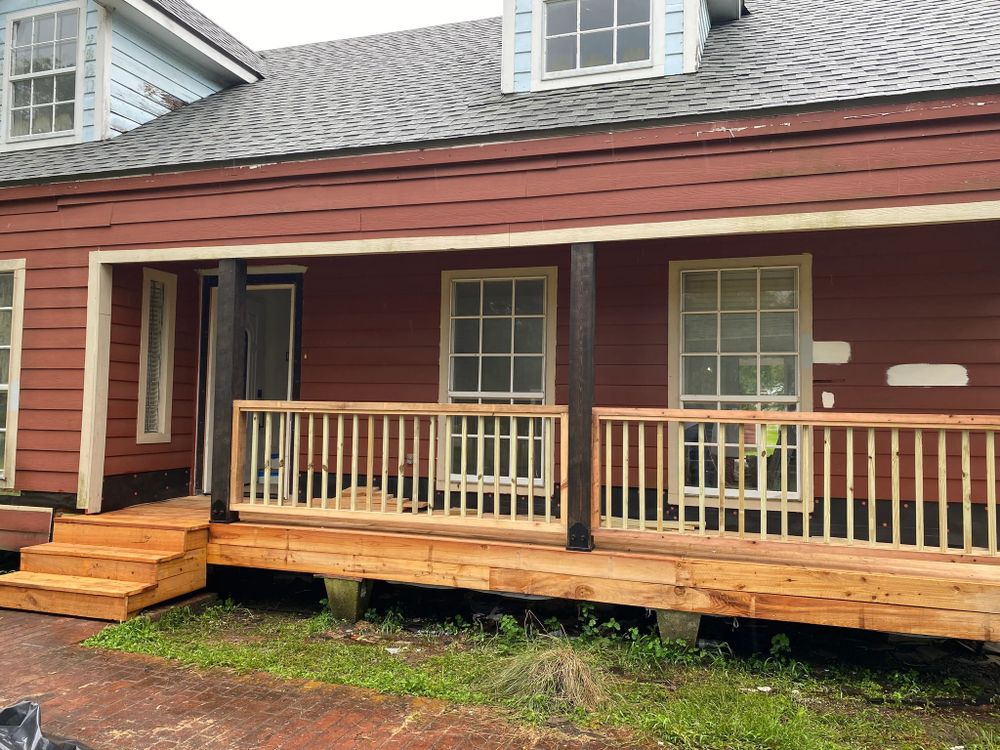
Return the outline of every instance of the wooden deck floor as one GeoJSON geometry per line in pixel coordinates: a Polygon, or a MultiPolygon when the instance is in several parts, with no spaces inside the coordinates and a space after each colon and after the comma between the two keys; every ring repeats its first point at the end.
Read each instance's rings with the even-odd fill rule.
{"type": "MultiPolygon", "coordinates": [[[[538,595],[645,607],[990,641],[1000,640],[1000,565],[997,560],[876,550],[804,547],[797,545],[603,531],[596,535],[597,550],[578,554],[552,544],[472,539],[387,529],[292,525],[257,519],[229,525],[210,525],[206,561],[213,564],[538,595]]],[[[209,505],[205,498],[189,498],[139,506],[98,516],[106,523],[134,525],[140,519],[153,528],[207,522],[209,505]]]]}

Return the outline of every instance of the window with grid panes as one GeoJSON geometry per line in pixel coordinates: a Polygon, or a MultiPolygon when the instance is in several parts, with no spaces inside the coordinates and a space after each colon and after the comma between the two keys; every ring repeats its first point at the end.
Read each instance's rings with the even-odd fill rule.
{"type": "Polygon", "coordinates": [[[12,328],[14,311],[13,305],[14,273],[0,273],[0,477],[3,472],[3,463],[2,458],[6,455],[10,380],[11,349],[13,332],[12,328]]]}
{"type": "MultiPolygon", "coordinates": [[[[510,278],[465,278],[452,280],[450,285],[448,398],[453,403],[492,404],[545,404],[547,281],[544,276],[510,278]]],[[[505,419],[483,418],[485,440],[482,472],[491,482],[494,476],[496,433],[500,435],[500,480],[510,482],[515,476],[521,484],[528,484],[529,445],[535,456],[533,481],[540,479],[542,467],[543,419],[505,419]]],[[[479,476],[477,448],[479,418],[466,419],[466,476],[479,476]]],[[[461,419],[454,419],[451,432],[452,477],[461,477],[462,435],[461,419]]]]}
{"type": "Polygon", "coordinates": [[[6,125],[9,138],[14,139],[46,136],[72,132],[75,128],[79,42],[80,11],[74,8],[57,12],[45,13],[18,19],[13,22],[9,58],[8,120],[6,125]]]}
{"type": "Polygon", "coordinates": [[[548,0],[544,7],[544,69],[547,74],[565,73],[648,63],[651,58],[652,12],[651,0],[548,0]]]}
{"type": "MultiPolygon", "coordinates": [[[[796,411],[801,409],[799,313],[800,295],[798,267],[765,267],[683,271],[681,275],[681,403],[683,408],[713,410],[796,411]]],[[[726,490],[737,488],[742,470],[747,493],[759,496],[758,449],[762,445],[767,453],[767,492],[780,493],[782,461],[787,467],[788,487],[791,494],[798,493],[798,430],[788,427],[788,449],[775,444],[773,429],[769,437],[763,427],[748,427],[744,433],[745,457],[741,468],[738,456],[740,426],[723,427],[725,461],[719,466],[719,437],[717,424],[705,423],[705,483],[709,492],[719,487],[719,471],[724,472],[726,490]]],[[[698,489],[698,425],[689,425],[685,431],[685,483],[688,488],[698,489]]]]}

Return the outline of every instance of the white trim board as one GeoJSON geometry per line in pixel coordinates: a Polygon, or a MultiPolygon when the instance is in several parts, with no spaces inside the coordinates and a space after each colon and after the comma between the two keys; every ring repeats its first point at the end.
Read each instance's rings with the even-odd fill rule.
{"type": "Polygon", "coordinates": [[[108,347],[110,342],[112,269],[117,264],[183,261],[215,261],[232,258],[266,259],[435,252],[595,242],[820,231],[913,226],[1000,220],[1000,201],[881,208],[601,226],[466,236],[381,238],[374,239],[132,250],[91,251],[89,265],[83,416],[78,484],[78,507],[91,513],[100,512],[106,432],[108,347]]]}

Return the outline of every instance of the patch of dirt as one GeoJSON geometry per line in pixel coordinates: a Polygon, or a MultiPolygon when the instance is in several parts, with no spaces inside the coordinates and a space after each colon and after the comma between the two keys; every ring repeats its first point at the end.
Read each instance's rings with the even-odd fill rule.
{"type": "Polygon", "coordinates": [[[372,623],[363,620],[351,625],[345,625],[312,635],[308,640],[317,641],[341,641],[383,649],[392,655],[414,665],[422,663],[428,659],[458,650],[464,651],[471,650],[473,646],[466,637],[437,633],[420,632],[420,629],[385,632],[372,623]]]}

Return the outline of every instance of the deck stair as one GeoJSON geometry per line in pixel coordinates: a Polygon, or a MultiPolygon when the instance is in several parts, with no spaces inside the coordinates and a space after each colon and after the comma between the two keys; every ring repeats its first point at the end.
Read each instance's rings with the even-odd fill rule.
{"type": "Polygon", "coordinates": [[[123,621],[149,606],[199,590],[205,586],[206,574],[207,518],[194,518],[169,514],[135,515],[126,510],[95,516],[63,516],[55,520],[52,542],[21,549],[21,571],[0,576],[0,607],[115,621],[123,621]]]}

